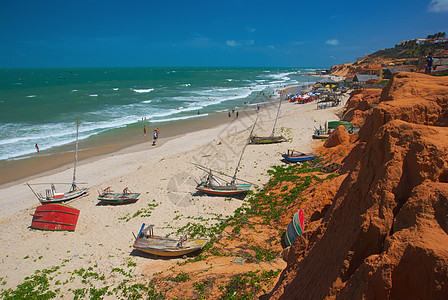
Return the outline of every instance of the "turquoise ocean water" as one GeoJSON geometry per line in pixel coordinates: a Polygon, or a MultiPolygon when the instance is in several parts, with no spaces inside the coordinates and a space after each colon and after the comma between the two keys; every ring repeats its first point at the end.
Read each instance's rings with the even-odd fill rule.
{"type": "Polygon", "coordinates": [[[76,118],[80,118],[79,139],[95,138],[136,124],[144,118],[155,124],[196,118],[236,108],[264,103],[278,97],[275,91],[286,86],[299,85],[315,80],[307,75],[317,69],[289,68],[240,68],[148,67],[128,68],[27,69],[0,69],[0,160],[20,159],[29,157],[36,152],[35,146],[36,142],[42,151],[72,143],[76,136],[76,118]]]}

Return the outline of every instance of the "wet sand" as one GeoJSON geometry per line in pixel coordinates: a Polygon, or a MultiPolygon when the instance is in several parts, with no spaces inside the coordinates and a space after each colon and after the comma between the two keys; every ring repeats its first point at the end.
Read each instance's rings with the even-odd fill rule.
{"type": "MultiPolygon", "coordinates": [[[[169,140],[189,133],[213,127],[235,121],[235,114],[228,118],[228,112],[223,112],[175,122],[150,123],[148,122],[142,122],[118,131],[113,135],[107,135],[97,138],[83,140],[79,142],[78,162],[91,161],[115,153],[134,152],[132,151],[155,148],[152,145],[152,136],[154,128],[159,128],[160,132],[160,138],[155,146],[159,146],[169,140]],[[147,135],[143,135],[143,126],[146,125],[147,135]]],[[[39,176],[62,171],[68,168],[73,168],[74,158],[74,143],[60,147],[48,151],[43,151],[28,158],[23,159],[9,160],[0,162],[0,188],[7,187],[13,185],[18,181],[30,180],[39,176]]],[[[252,106],[239,111],[240,116],[256,113],[256,107],[252,106]]],[[[270,104],[263,104],[263,108],[278,104],[274,102],[270,104]]],[[[63,182],[70,182],[72,177],[61,179],[63,182]]]]}

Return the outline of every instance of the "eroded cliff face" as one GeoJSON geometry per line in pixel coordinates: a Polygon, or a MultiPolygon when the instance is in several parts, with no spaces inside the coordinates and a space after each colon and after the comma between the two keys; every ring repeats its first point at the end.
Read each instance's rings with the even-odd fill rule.
{"type": "Polygon", "coordinates": [[[286,256],[288,265],[270,296],[274,299],[321,299],[326,298],[349,299],[372,298],[385,299],[446,299],[448,292],[448,131],[447,123],[448,103],[448,79],[410,73],[397,73],[381,93],[378,105],[370,109],[355,145],[344,161],[344,176],[340,187],[331,199],[315,207],[315,211],[307,214],[314,216],[302,236],[295,241],[286,256]]]}
{"type": "Polygon", "coordinates": [[[349,99],[346,104],[344,114],[343,112],[342,120],[351,122],[357,127],[362,127],[365,121],[367,115],[371,112],[371,108],[377,105],[380,101],[381,93],[382,91],[379,89],[363,89],[359,90],[356,90],[352,92],[349,99]]]}

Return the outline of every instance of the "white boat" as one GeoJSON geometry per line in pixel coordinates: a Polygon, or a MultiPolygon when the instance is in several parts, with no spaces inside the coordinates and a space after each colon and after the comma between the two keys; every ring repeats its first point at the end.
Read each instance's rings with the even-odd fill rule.
{"type": "Polygon", "coordinates": [[[50,184],[50,188],[45,190],[45,196],[33,190],[30,184],[27,183],[28,186],[37,198],[42,204],[54,203],[58,203],[68,201],[76,198],[87,193],[89,188],[85,188],[79,189],[76,183],[76,168],[77,162],[78,142],[79,124],[77,119],[77,130],[75,148],[75,157],[73,175],[73,179],[69,191],[65,193],[60,193],[56,192],[55,184],[53,183],[50,184]]]}

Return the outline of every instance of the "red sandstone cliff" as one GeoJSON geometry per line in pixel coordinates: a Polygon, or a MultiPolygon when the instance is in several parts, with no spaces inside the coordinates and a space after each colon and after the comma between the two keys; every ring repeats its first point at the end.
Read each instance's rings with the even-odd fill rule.
{"type": "MultiPolygon", "coordinates": [[[[308,204],[310,218],[304,234],[295,241],[286,256],[288,265],[270,296],[274,299],[321,299],[325,298],[348,299],[446,299],[448,294],[448,103],[448,78],[439,78],[413,73],[397,73],[382,92],[376,107],[370,107],[356,144],[344,161],[345,174],[338,190],[327,195],[326,200],[314,206],[308,204]]],[[[342,135],[341,144],[347,143],[347,138],[342,135]]]]}
{"type": "Polygon", "coordinates": [[[343,112],[342,120],[352,122],[356,127],[360,127],[363,125],[367,115],[371,112],[371,108],[375,106],[379,103],[382,90],[378,89],[360,89],[352,92],[349,99],[346,104],[344,114],[343,112]]]}

